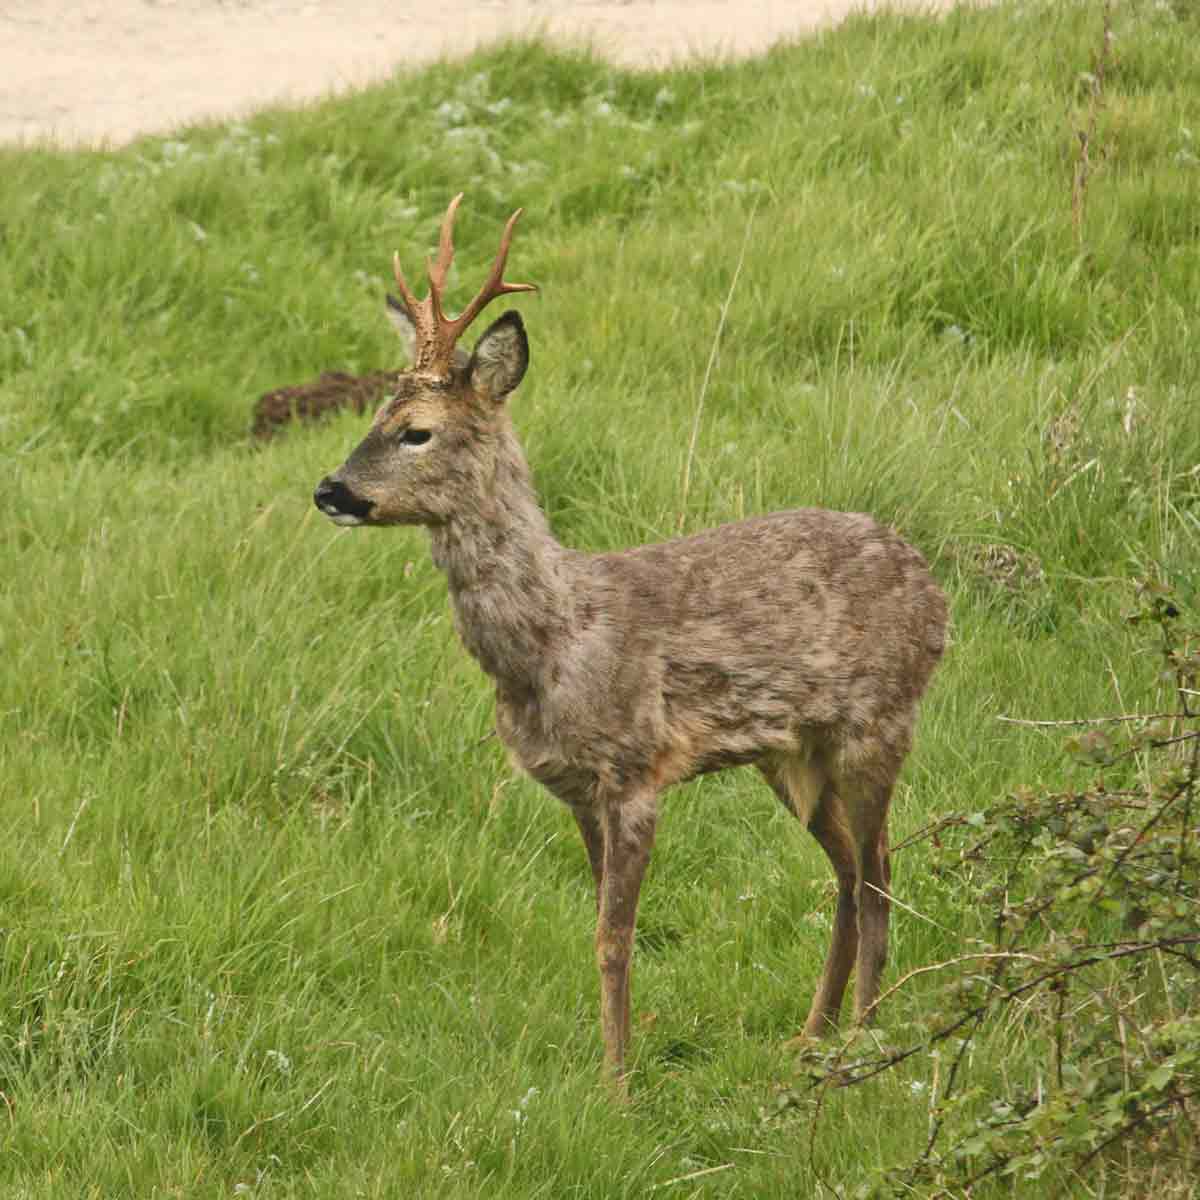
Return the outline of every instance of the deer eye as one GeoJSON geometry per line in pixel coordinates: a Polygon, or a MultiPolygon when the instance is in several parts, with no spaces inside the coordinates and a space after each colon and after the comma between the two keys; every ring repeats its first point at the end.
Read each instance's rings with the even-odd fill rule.
{"type": "Polygon", "coordinates": [[[428,442],[432,436],[431,431],[427,430],[413,429],[406,429],[400,436],[399,440],[402,444],[410,446],[419,446],[428,442]]]}

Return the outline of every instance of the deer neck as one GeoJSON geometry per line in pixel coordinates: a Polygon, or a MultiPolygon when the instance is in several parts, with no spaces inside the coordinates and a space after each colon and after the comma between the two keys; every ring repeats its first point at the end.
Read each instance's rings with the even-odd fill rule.
{"type": "Polygon", "coordinates": [[[457,629],[465,646],[504,693],[516,699],[533,691],[549,651],[563,640],[570,622],[570,557],[554,537],[535,496],[524,456],[511,430],[503,430],[495,445],[494,459],[482,465],[481,500],[430,531],[433,560],[446,573],[457,629]]]}

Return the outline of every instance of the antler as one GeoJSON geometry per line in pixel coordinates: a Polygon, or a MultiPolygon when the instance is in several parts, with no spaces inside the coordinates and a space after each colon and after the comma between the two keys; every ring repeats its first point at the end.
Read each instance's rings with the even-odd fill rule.
{"type": "Polygon", "coordinates": [[[452,234],[454,220],[463,192],[451,199],[442,223],[436,262],[427,264],[430,292],[425,301],[418,301],[403,276],[398,252],[394,255],[393,270],[402,305],[415,329],[415,369],[445,374],[449,372],[456,343],[466,329],[490,301],[504,294],[537,291],[536,285],[504,282],[503,275],[514,228],[523,211],[518,208],[509,219],[502,234],[498,252],[483,286],[463,311],[455,318],[446,317],[442,301],[448,273],[454,257],[452,234]]]}

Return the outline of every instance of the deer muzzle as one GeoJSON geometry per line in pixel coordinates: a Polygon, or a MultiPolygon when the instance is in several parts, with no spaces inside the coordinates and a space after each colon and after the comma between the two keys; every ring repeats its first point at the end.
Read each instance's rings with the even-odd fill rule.
{"type": "Polygon", "coordinates": [[[366,523],[373,506],[371,502],[358,496],[341,480],[333,476],[325,476],[317,486],[314,492],[314,502],[318,509],[336,524],[343,525],[358,525],[366,523]]]}

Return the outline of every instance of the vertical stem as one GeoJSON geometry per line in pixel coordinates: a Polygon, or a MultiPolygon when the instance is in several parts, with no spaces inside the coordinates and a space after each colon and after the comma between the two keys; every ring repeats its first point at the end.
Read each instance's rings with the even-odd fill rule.
{"type": "Polygon", "coordinates": [[[1068,987],[1066,976],[1055,982],[1055,988],[1057,995],[1054,1036],[1055,1056],[1055,1073],[1057,1089],[1061,1092],[1064,1086],[1063,1063],[1063,1046],[1064,1014],[1068,987]]]}
{"type": "Polygon", "coordinates": [[[1072,221],[1078,242],[1082,245],[1083,237],[1082,227],[1087,184],[1093,169],[1090,152],[1094,142],[1098,113],[1102,103],[1106,71],[1111,58],[1113,35],[1111,24],[1111,0],[1105,0],[1102,11],[1103,29],[1101,48],[1095,60],[1090,82],[1090,96],[1086,128],[1075,131],[1080,144],[1074,175],[1072,194],[1072,221]]]}
{"type": "Polygon", "coordinates": [[[694,415],[683,477],[677,531],[681,532],[684,524],[690,487],[691,473],[706,394],[731,301],[741,272],[754,220],[758,207],[760,194],[756,194],[754,205],[747,223],[739,257],[728,291],[721,309],[694,415]]]}

